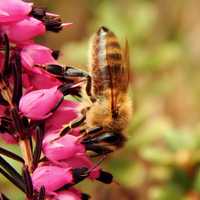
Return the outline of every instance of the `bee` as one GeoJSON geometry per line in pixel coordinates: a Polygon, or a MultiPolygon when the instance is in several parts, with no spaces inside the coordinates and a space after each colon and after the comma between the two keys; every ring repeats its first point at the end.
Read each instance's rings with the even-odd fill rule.
{"type": "Polygon", "coordinates": [[[96,33],[92,36],[90,44],[89,55],[89,65],[88,69],[89,73],[83,72],[77,68],[71,67],[66,68],[62,73],[66,78],[78,76],[85,77],[87,81],[86,86],[86,92],[90,99],[90,105],[83,108],[82,111],[83,116],[80,119],[76,120],[64,127],[60,134],[62,136],[67,133],[70,129],[78,126],[84,123],[86,127],[81,130],[84,134],[82,143],[86,145],[87,149],[99,154],[106,154],[111,152],[118,148],[122,147],[126,139],[124,134],[124,130],[127,126],[132,115],[132,106],[130,98],[128,95],[129,81],[129,61],[128,42],[124,43],[126,48],[122,49],[115,34],[106,27],[100,27],[96,33]]]}
{"type": "Polygon", "coordinates": [[[132,107],[130,97],[128,96],[129,78],[129,58],[128,45],[126,41],[124,52],[121,48],[117,38],[114,33],[105,27],[100,27],[98,31],[93,35],[91,40],[89,54],[89,72],[91,76],[91,98],[93,103],[86,113],[86,125],[90,128],[95,127],[99,127],[99,129],[92,137],[90,134],[86,134],[85,143],[90,144],[100,150],[109,152],[114,150],[114,149],[122,147],[125,141],[124,130],[127,126],[131,117],[132,113],[132,107]]]}

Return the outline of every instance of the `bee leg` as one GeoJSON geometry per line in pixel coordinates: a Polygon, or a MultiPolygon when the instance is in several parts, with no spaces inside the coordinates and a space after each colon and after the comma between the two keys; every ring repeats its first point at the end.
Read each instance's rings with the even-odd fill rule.
{"type": "Polygon", "coordinates": [[[104,129],[101,127],[96,127],[92,128],[89,129],[85,128],[84,128],[80,130],[80,134],[81,132],[83,136],[82,135],[82,140],[85,141],[89,141],[87,140],[94,138],[92,137],[96,137],[94,136],[98,134],[104,129]]]}
{"type": "Polygon", "coordinates": [[[95,154],[91,156],[93,157],[98,157],[96,156],[106,155],[113,152],[113,150],[107,147],[98,145],[94,145],[86,144],[88,145],[84,145],[86,146],[86,150],[91,151],[95,153],[95,154]]]}
{"type": "Polygon", "coordinates": [[[92,92],[91,88],[92,90],[92,83],[91,76],[86,72],[77,68],[69,66],[67,66],[65,70],[64,75],[65,78],[74,77],[80,77],[85,78],[87,82],[86,83],[86,92],[88,96],[89,96],[91,101],[93,102],[95,101],[95,97],[93,96],[91,90],[92,92]]]}
{"type": "Polygon", "coordinates": [[[51,73],[53,75],[58,78],[63,78],[64,74],[64,70],[63,66],[62,66],[55,64],[51,64],[47,65],[43,68],[45,68],[47,72],[51,73]]]}
{"type": "Polygon", "coordinates": [[[66,134],[73,128],[75,128],[82,124],[83,124],[84,120],[85,122],[86,116],[84,115],[79,118],[73,121],[65,126],[64,127],[61,131],[60,133],[60,137],[64,136],[66,134]]]}
{"type": "Polygon", "coordinates": [[[113,133],[109,132],[107,133],[100,133],[99,135],[95,135],[95,136],[91,138],[87,138],[83,140],[83,143],[87,145],[89,144],[90,145],[99,145],[103,146],[118,147],[118,148],[122,147],[124,143],[126,140],[126,139],[123,135],[118,133],[113,133]]]}
{"type": "Polygon", "coordinates": [[[58,65],[54,64],[50,64],[45,67],[48,72],[52,74],[56,77],[60,79],[67,79],[65,80],[72,78],[85,78],[86,80],[86,92],[88,96],[89,96],[91,101],[94,102],[96,100],[94,96],[93,96],[91,91],[92,86],[92,82],[91,77],[88,73],[75,67],[71,66],[65,66],[65,67],[58,65]]]}
{"type": "Polygon", "coordinates": [[[103,128],[101,127],[93,127],[95,128],[86,129],[82,129],[81,132],[84,133],[88,136],[94,135],[94,134],[98,133],[98,132],[103,130],[103,128]]]}

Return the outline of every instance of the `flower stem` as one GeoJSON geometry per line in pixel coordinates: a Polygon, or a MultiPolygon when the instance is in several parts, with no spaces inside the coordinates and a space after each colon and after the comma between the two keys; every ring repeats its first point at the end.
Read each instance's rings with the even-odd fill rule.
{"type": "MultiPolygon", "coordinates": [[[[32,151],[29,139],[27,138],[22,138],[24,139],[20,139],[19,143],[22,154],[25,164],[26,166],[27,164],[30,174],[32,171],[32,166],[33,158],[32,151]]],[[[15,107],[15,106],[12,101],[12,93],[10,89],[6,83],[3,79],[4,78],[0,77],[0,87],[1,93],[3,97],[9,104],[11,109],[14,109],[15,107]]]]}
{"type": "Polygon", "coordinates": [[[25,165],[29,166],[28,167],[29,172],[31,173],[32,171],[32,167],[33,157],[31,148],[30,141],[27,139],[23,139],[25,140],[20,140],[19,143],[23,158],[25,162],[25,165]]]}

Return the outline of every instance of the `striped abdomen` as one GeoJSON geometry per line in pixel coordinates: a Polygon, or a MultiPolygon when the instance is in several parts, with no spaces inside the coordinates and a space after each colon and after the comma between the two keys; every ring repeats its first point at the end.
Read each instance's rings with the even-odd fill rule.
{"type": "Polygon", "coordinates": [[[91,43],[90,55],[89,62],[90,71],[92,78],[93,95],[98,96],[104,95],[104,93],[110,89],[111,95],[112,97],[116,96],[115,92],[116,93],[120,92],[120,90],[123,90],[123,78],[126,72],[125,71],[123,63],[122,51],[116,36],[115,36],[113,32],[104,27],[101,27],[93,37],[91,43]]]}

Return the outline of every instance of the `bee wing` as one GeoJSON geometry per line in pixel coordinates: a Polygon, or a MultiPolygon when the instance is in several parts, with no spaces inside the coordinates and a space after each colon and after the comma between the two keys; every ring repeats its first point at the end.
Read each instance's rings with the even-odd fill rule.
{"type": "Polygon", "coordinates": [[[129,75],[131,74],[130,71],[130,62],[129,51],[129,47],[127,39],[126,38],[124,47],[123,52],[123,75],[122,80],[123,78],[122,90],[121,88],[122,92],[127,92],[127,91],[129,84],[131,76],[129,75]]]}
{"type": "Polygon", "coordinates": [[[122,51],[122,61],[120,65],[112,66],[109,69],[110,78],[111,82],[111,106],[112,112],[113,114],[117,113],[118,108],[118,104],[120,100],[120,98],[126,94],[128,89],[130,78],[130,68],[129,53],[129,49],[128,42],[126,39],[124,48],[122,51]]]}
{"type": "Polygon", "coordinates": [[[92,38],[91,43],[89,62],[89,70],[92,76],[92,92],[94,96],[103,97],[108,97],[111,102],[111,109],[114,117],[118,112],[118,105],[120,101],[121,96],[127,93],[128,86],[129,82],[130,73],[129,66],[129,57],[128,42],[126,41],[124,50],[123,52],[121,48],[117,38],[114,33],[105,27],[101,27],[97,32],[92,38]]]}

